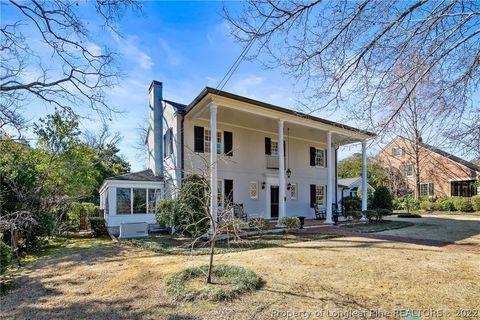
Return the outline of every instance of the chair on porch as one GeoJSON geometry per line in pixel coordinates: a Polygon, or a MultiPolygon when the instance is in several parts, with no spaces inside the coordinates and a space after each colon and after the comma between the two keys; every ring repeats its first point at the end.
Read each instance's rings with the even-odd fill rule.
{"type": "Polygon", "coordinates": [[[326,208],[324,207],[320,207],[319,203],[314,205],[315,216],[317,220],[327,219],[326,218],[326,208]]]}
{"type": "Polygon", "coordinates": [[[247,214],[244,211],[243,204],[241,203],[234,203],[233,206],[234,217],[242,219],[242,221],[247,222],[248,218],[247,214]]]}

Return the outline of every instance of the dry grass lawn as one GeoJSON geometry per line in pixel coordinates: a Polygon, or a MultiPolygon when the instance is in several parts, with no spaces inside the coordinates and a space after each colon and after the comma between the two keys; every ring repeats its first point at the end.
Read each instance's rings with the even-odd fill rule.
{"type": "MultiPolygon", "coordinates": [[[[16,277],[17,288],[1,297],[2,318],[9,319],[273,319],[274,312],[295,311],[321,312],[325,310],[361,311],[374,310],[424,309],[451,310],[453,318],[457,318],[455,313],[459,308],[474,309],[480,305],[480,253],[454,250],[361,238],[351,237],[288,244],[283,247],[261,249],[220,255],[215,258],[216,263],[236,264],[252,269],[264,279],[266,284],[262,289],[232,302],[216,303],[176,303],[165,294],[164,283],[169,274],[187,267],[206,263],[208,256],[164,256],[140,249],[100,243],[90,248],[84,243],[81,249],[75,242],[59,253],[42,258],[17,272],[16,277]]],[[[309,319],[320,319],[313,314],[309,319]]]]}

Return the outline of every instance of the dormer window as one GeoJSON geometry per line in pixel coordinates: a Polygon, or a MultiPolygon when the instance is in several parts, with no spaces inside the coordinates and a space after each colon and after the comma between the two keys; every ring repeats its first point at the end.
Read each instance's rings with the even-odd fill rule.
{"type": "Polygon", "coordinates": [[[405,152],[404,148],[398,147],[393,147],[392,150],[392,156],[402,156],[406,153],[405,152]]]}

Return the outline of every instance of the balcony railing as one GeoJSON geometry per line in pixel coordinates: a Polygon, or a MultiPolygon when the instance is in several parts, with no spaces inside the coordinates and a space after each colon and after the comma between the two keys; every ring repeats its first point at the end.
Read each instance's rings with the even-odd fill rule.
{"type": "Polygon", "coordinates": [[[266,155],[266,168],[269,169],[278,169],[279,167],[279,157],[277,156],[266,155]]]}

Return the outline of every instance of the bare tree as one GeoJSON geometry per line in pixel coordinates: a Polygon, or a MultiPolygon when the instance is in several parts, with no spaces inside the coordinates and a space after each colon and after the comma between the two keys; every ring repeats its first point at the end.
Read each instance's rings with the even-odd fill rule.
{"type": "Polygon", "coordinates": [[[87,13],[90,20],[98,19],[103,30],[116,33],[116,22],[125,10],[130,7],[139,8],[135,0],[101,0],[81,2],[54,0],[50,1],[36,0],[27,2],[10,0],[1,3],[3,14],[0,30],[0,63],[1,67],[0,82],[0,130],[8,125],[18,129],[23,122],[18,109],[25,104],[47,103],[66,109],[74,109],[78,106],[88,106],[99,113],[102,117],[107,117],[114,109],[105,101],[105,91],[116,83],[119,72],[115,66],[115,55],[110,49],[93,39],[91,25],[81,13],[87,13]]]}
{"type": "MultiPolygon", "coordinates": [[[[466,133],[478,126],[479,105],[474,103],[473,99],[479,87],[480,42],[480,3],[476,1],[433,1],[421,0],[412,2],[379,0],[351,1],[277,1],[266,0],[262,1],[249,1],[242,12],[233,14],[225,9],[225,16],[236,39],[249,45],[255,41],[252,57],[260,58],[267,68],[281,67],[307,88],[303,92],[306,98],[318,102],[308,111],[315,112],[322,108],[344,108],[358,120],[363,120],[365,125],[383,132],[409,104],[417,91],[427,91],[426,87],[435,88],[429,92],[434,97],[448,99],[446,107],[456,120],[464,124],[466,133]],[[404,89],[404,95],[398,97],[394,107],[386,109],[391,89],[398,91],[404,89]]],[[[435,104],[431,110],[438,111],[435,104]]],[[[476,149],[464,149],[471,152],[476,149]]]]}

